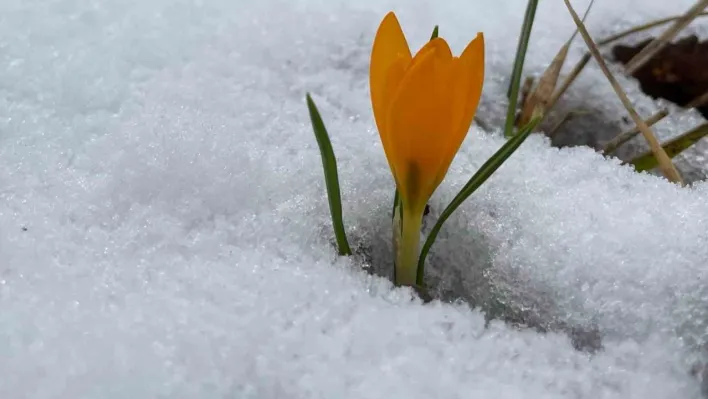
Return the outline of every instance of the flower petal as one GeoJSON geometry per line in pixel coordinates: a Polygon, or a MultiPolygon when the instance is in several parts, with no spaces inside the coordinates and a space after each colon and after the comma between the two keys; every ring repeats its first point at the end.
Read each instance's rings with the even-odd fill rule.
{"type": "Polygon", "coordinates": [[[389,72],[394,63],[401,63],[406,64],[411,60],[412,56],[409,47],[397,18],[393,12],[389,12],[382,21],[377,31],[373,44],[370,63],[370,87],[372,106],[376,123],[380,134],[385,126],[384,118],[386,113],[385,94],[388,88],[387,81],[394,79],[389,72]]]}
{"type": "Polygon", "coordinates": [[[437,186],[435,180],[441,164],[449,164],[447,151],[450,146],[448,142],[453,129],[450,94],[455,83],[452,79],[453,58],[448,45],[443,39],[437,38],[428,42],[415,56],[392,100],[386,119],[386,126],[384,130],[391,147],[396,149],[390,162],[395,166],[400,193],[411,206],[423,206],[437,186]]]}
{"type": "MultiPolygon", "coordinates": [[[[381,101],[384,110],[380,119],[384,123],[379,127],[379,132],[387,159],[395,180],[398,182],[395,160],[396,158],[397,146],[389,144],[391,141],[390,136],[394,133],[386,131],[386,116],[394,97],[398,91],[399,87],[407,72],[413,65],[423,58],[425,54],[438,48],[441,43],[433,44],[428,43],[418,51],[412,60],[401,55],[392,63],[388,70],[384,85],[385,87],[381,96],[381,101]]],[[[443,55],[446,48],[449,54],[449,48],[443,46],[443,55]]]]}
{"type": "Polygon", "coordinates": [[[385,116],[391,103],[392,99],[405,75],[406,70],[408,69],[411,63],[410,59],[407,60],[401,56],[393,63],[389,69],[385,80],[384,87],[381,97],[382,104],[385,104],[379,118],[383,122],[379,127],[379,133],[387,160],[395,180],[397,179],[396,167],[394,161],[396,157],[396,147],[390,144],[390,134],[386,131],[385,116]]]}
{"type": "Polygon", "coordinates": [[[478,107],[483,87],[485,72],[485,45],[483,33],[478,33],[475,39],[470,42],[461,55],[457,62],[460,68],[455,72],[460,74],[458,78],[460,82],[464,82],[464,89],[461,94],[466,98],[455,101],[462,101],[463,110],[458,120],[457,133],[464,136],[458,141],[461,143],[471,124],[478,107]]]}
{"type": "Polygon", "coordinates": [[[451,161],[441,166],[436,179],[436,186],[440,184],[467,134],[479,104],[484,80],[485,61],[484,54],[484,36],[480,33],[467,46],[459,58],[455,59],[452,74],[452,79],[455,83],[450,93],[451,99],[451,117],[452,125],[451,136],[447,142],[449,146],[446,151],[447,158],[451,161]]]}

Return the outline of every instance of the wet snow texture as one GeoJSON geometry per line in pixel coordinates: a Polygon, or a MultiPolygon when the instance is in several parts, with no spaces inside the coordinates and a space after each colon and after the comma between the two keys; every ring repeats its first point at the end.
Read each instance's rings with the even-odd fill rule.
{"type": "MultiPolygon", "coordinates": [[[[488,51],[487,80],[480,116],[493,122],[502,116],[506,82],[525,5],[524,0],[444,1],[166,1],[45,1],[3,0],[0,7],[0,398],[358,398],[700,398],[700,381],[689,374],[705,343],[708,248],[708,186],[680,189],[656,177],[638,174],[585,148],[557,150],[535,136],[447,223],[430,259],[430,277],[440,291],[480,304],[494,299],[504,311],[519,311],[552,331],[546,335],[495,321],[486,329],[484,315],[462,304],[422,304],[407,292],[361,270],[366,258],[380,273],[389,262],[390,240],[388,217],[393,187],[369,107],[367,76],[369,51],[375,28],[387,10],[396,10],[413,47],[420,47],[436,23],[457,53],[478,30],[485,31],[488,51]],[[351,241],[364,255],[351,259],[335,257],[319,156],[304,106],[304,92],[312,92],[328,125],[339,161],[346,220],[351,241]],[[593,354],[575,350],[570,339],[575,328],[597,331],[603,348],[593,354]]],[[[597,1],[588,23],[594,35],[603,36],[625,26],[684,11],[693,1],[597,1]]],[[[541,72],[573,28],[562,2],[541,2],[526,72],[541,72]]],[[[432,219],[503,140],[473,128],[448,176],[432,200],[432,219]]],[[[624,113],[599,71],[591,65],[570,94],[618,121],[624,113]]],[[[638,95],[636,83],[624,80],[645,115],[657,105],[638,95]]],[[[674,134],[691,123],[679,121],[665,126],[665,134],[674,134]]],[[[578,41],[571,52],[572,63],[585,51],[578,41]]]]}

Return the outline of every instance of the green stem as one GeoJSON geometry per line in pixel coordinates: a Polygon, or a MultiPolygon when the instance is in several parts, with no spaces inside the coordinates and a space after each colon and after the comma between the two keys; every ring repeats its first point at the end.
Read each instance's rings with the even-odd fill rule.
{"type": "Polygon", "coordinates": [[[420,254],[420,235],[422,223],[423,212],[404,208],[402,214],[402,226],[394,226],[394,228],[399,228],[400,234],[396,250],[395,281],[397,285],[414,286],[416,283],[418,258],[420,254]]]}
{"type": "Polygon", "coordinates": [[[509,88],[507,94],[509,101],[504,130],[505,137],[511,137],[514,133],[514,123],[524,62],[535,16],[536,9],[538,4],[538,0],[529,0],[528,3],[520,35],[509,88]]]}

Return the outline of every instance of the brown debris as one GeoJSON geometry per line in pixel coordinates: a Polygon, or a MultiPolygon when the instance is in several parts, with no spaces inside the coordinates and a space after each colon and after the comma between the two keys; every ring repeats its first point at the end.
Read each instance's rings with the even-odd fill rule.
{"type": "MultiPolygon", "coordinates": [[[[632,76],[637,79],[643,92],[653,98],[661,98],[672,102],[682,107],[695,105],[694,100],[708,92],[708,40],[700,42],[695,35],[691,35],[668,45],[635,72],[632,76]]],[[[613,57],[619,62],[625,65],[638,53],[654,39],[648,39],[635,46],[618,45],[612,48],[613,57]]],[[[704,117],[708,118],[708,104],[697,105],[697,109],[704,117]]]]}

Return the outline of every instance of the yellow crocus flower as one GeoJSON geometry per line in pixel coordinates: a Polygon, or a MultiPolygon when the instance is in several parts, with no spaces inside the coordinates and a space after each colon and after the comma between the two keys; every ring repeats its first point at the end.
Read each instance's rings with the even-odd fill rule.
{"type": "Polygon", "coordinates": [[[468,131],[479,103],[484,79],[484,38],[480,32],[466,47],[459,57],[454,57],[445,39],[435,38],[429,41],[413,57],[395,14],[391,11],[385,17],[378,28],[373,45],[370,64],[370,88],[373,112],[385,153],[401,199],[401,218],[395,220],[396,262],[396,284],[414,285],[416,281],[417,263],[420,250],[420,231],[425,205],[442,180],[468,131]]]}

